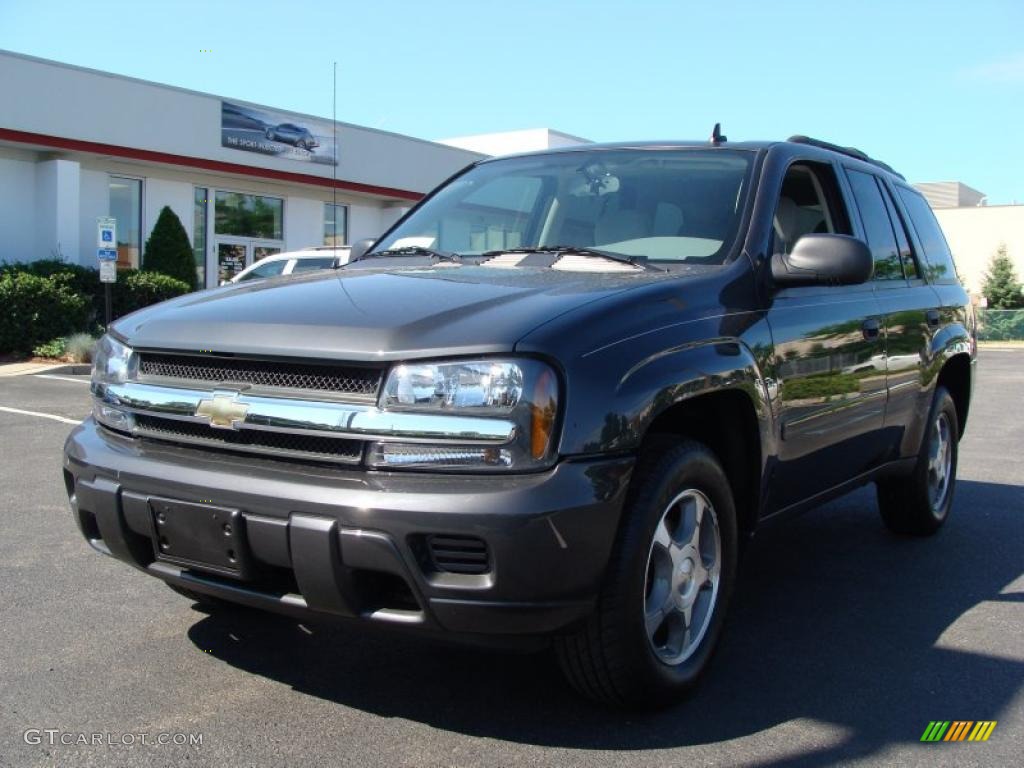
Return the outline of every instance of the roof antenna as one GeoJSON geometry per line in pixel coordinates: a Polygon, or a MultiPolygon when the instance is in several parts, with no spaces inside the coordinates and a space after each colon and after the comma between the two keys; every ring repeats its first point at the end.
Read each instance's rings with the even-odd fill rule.
{"type": "Polygon", "coordinates": [[[710,139],[710,143],[714,146],[719,146],[728,141],[727,137],[721,134],[721,123],[715,123],[710,139]]]}

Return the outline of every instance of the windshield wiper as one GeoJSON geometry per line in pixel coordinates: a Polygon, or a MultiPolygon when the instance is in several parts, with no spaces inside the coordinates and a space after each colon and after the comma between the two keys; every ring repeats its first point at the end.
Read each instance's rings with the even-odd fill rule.
{"type": "Polygon", "coordinates": [[[402,246],[404,247],[395,248],[372,252],[364,255],[362,258],[368,258],[398,256],[407,255],[418,255],[427,256],[440,261],[447,261],[455,263],[461,263],[461,256],[457,253],[436,250],[421,246],[402,246]]]}
{"type": "Polygon", "coordinates": [[[665,270],[648,263],[646,259],[615,252],[583,246],[553,245],[522,248],[512,248],[488,251],[481,254],[484,258],[494,257],[505,254],[535,254],[576,255],[603,258],[648,270],[661,272],[665,270]]]}

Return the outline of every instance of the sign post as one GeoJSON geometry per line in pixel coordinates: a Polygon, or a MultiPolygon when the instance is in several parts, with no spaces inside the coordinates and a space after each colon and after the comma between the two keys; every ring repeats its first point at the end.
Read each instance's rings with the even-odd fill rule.
{"type": "Polygon", "coordinates": [[[112,217],[97,217],[97,254],[100,270],[100,281],[104,284],[105,306],[105,325],[109,327],[112,317],[111,283],[116,282],[117,276],[116,220],[112,217]]]}

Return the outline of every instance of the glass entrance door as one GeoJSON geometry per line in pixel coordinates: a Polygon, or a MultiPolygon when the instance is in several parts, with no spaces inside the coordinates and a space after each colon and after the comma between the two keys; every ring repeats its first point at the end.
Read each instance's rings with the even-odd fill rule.
{"type": "Polygon", "coordinates": [[[281,252],[282,248],[279,244],[247,238],[229,237],[217,237],[214,241],[213,254],[214,264],[208,269],[207,274],[216,275],[216,284],[221,285],[229,281],[245,268],[262,259],[281,252]]]}
{"type": "Polygon", "coordinates": [[[221,285],[229,281],[251,263],[251,252],[248,244],[244,240],[231,238],[216,238],[214,245],[214,263],[212,273],[217,275],[217,284],[221,285]]]}

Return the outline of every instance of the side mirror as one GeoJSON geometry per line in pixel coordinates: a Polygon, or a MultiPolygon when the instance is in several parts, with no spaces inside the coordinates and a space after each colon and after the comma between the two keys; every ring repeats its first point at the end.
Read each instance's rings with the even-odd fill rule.
{"type": "Polygon", "coordinates": [[[377,239],[367,238],[358,241],[353,244],[348,258],[349,263],[360,260],[374,245],[377,239]]]}
{"type": "Polygon", "coordinates": [[[864,242],[851,236],[834,234],[808,234],[798,240],[789,255],[775,254],[771,261],[771,271],[774,282],[781,287],[820,285],[851,285],[864,283],[873,276],[874,262],[870,250],[864,242]]]}

